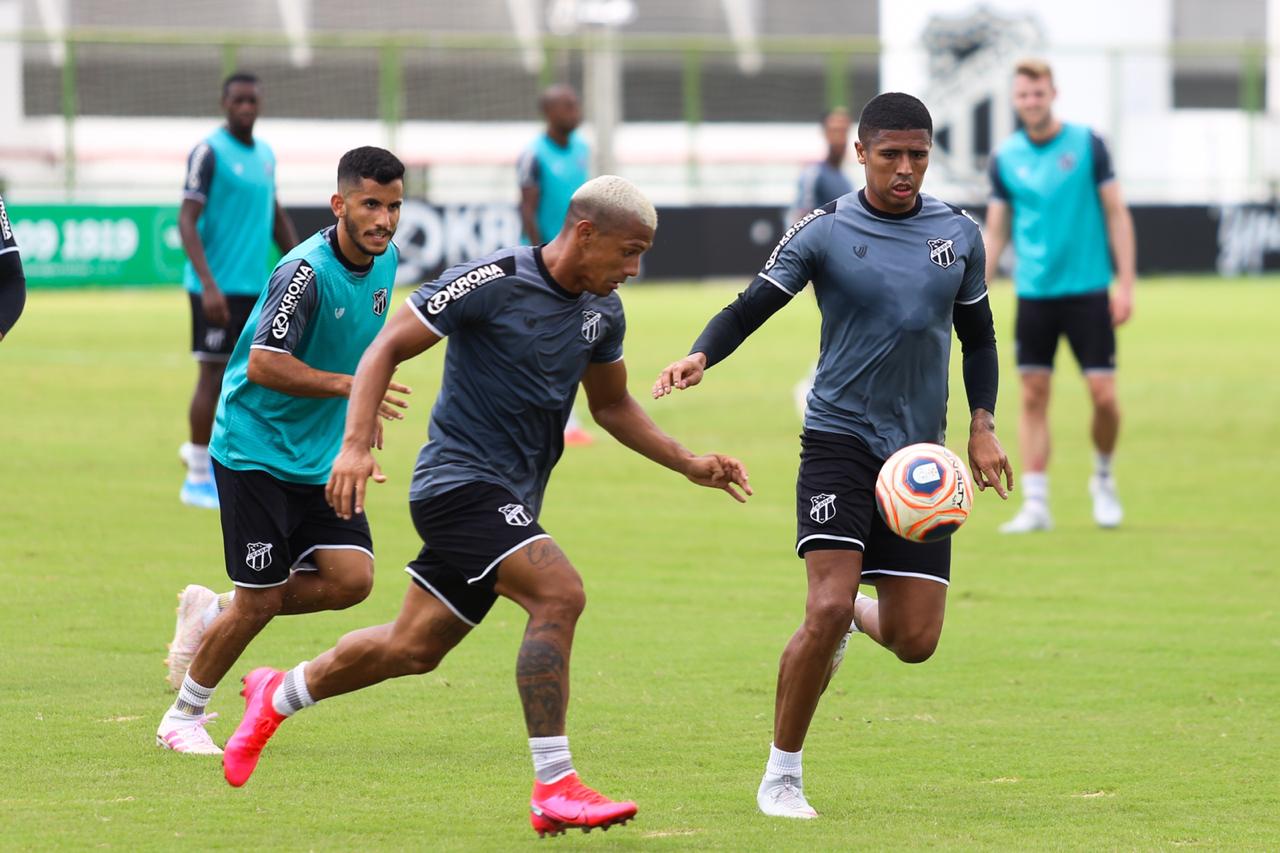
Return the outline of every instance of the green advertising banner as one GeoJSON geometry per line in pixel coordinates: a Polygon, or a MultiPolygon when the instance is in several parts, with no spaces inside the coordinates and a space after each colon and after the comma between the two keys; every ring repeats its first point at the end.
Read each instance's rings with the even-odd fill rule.
{"type": "Polygon", "coordinates": [[[185,259],[178,228],[178,207],[172,206],[138,205],[32,205],[12,204],[7,206],[20,250],[27,283],[33,287],[173,285],[181,282],[185,259]]]}

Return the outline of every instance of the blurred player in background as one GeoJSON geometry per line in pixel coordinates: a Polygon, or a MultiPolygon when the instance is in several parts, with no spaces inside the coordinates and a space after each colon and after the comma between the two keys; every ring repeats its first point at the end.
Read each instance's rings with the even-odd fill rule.
{"type": "MultiPolygon", "coordinates": [[[[785,228],[796,222],[816,208],[853,191],[853,186],[841,169],[846,155],[851,120],[845,107],[834,107],[823,116],[822,129],[827,148],[827,154],[825,160],[808,165],[802,172],[799,180],[797,198],[793,207],[789,210],[785,228]]],[[[797,413],[803,418],[809,392],[812,388],[816,367],[816,363],[806,376],[792,390],[797,413]]]]}
{"type": "Polygon", "coordinates": [[[574,196],[563,228],[551,243],[502,250],[455,268],[417,290],[366,352],[357,371],[342,449],[334,463],[327,497],[343,518],[361,518],[367,480],[384,480],[364,438],[372,428],[382,391],[396,366],[449,337],[442,384],[410,489],[410,514],[425,545],[407,568],[412,581],[395,622],[348,633],[334,648],[286,672],[257,668],[246,677],[246,715],[227,745],[223,768],[230,785],[247,782],[269,737],[287,717],[317,701],[364,688],[388,679],[430,671],[482,621],[500,595],[525,608],[529,618],[516,663],[516,679],[535,770],[530,821],[539,835],[625,823],[637,812],[634,802],[613,802],[583,784],[574,769],[566,732],[571,646],[585,600],[581,576],[538,520],[550,473],[561,455],[563,426],[581,383],[596,422],[622,444],[700,485],[722,489],[741,501],[750,491],[742,463],[717,453],[696,456],[659,428],[628,393],[623,352],[625,317],[616,289],[639,269],[640,257],[652,244],[658,219],[652,205],[632,184],[612,175],[585,183],[574,196]]]}
{"type": "Polygon", "coordinates": [[[1021,450],[1023,505],[1015,517],[1000,528],[1006,534],[1050,530],[1048,466],[1051,445],[1048,412],[1053,365],[1059,338],[1065,335],[1085,376],[1093,407],[1091,434],[1095,450],[1095,471],[1089,482],[1095,523],[1106,528],[1118,526],[1124,517],[1111,468],[1121,422],[1115,386],[1116,342],[1114,329],[1131,316],[1136,278],[1134,229],[1104,142],[1087,126],[1060,122],[1051,111],[1056,91],[1048,64],[1030,59],[1017,65],[1013,85],[1013,105],[1023,127],[1000,146],[990,162],[992,193],[986,220],[988,277],[994,277],[1000,257],[1012,235],[1015,260],[1013,275],[1017,294],[1016,353],[1022,388],[1019,440],[1021,450]]]}
{"type": "MultiPolygon", "coordinates": [[[[156,735],[157,744],[181,753],[220,754],[207,732],[205,710],[215,688],[254,637],[276,616],[347,608],[364,600],[372,587],[374,562],[370,529],[365,516],[343,518],[334,513],[323,496],[330,463],[340,446],[352,376],[362,353],[383,326],[400,254],[392,242],[403,202],[403,163],[382,148],[364,147],[347,152],[341,159],[331,206],[338,223],[320,231],[285,256],[271,274],[232,352],[217,412],[211,450],[219,494],[226,570],[236,589],[220,596],[201,586],[189,586],[181,593],[178,620],[168,662],[170,683],[180,690],[176,701],[163,718],[156,735]]],[[[404,401],[388,393],[385,382],[374,409],[385,418],[400,418],[404,401]]],[[[374,419],[363,437],[367,445],[382,447],[381,425],[374,419]]],[[[390,390],[407,394],[408,388],[393,383],[390,390]]]]}
{"type": "Polygon", "coordinates": [[[189,408],[189,439],[179,451],[188,471],[179,496],[188,505],[217,509],[218,498],[212,478],[208,447],[225,366],[266,279],[271,239],[286,254],[298,243],[294,227],[275,198],[275,156],[269,146],[252,135],[261,104],[262,89],[258,77],[239,71],[223,82],[221,104],[227,122],[194,148],[189,158],[178,225],[188,261],[183,274],[192,310],[192,352],[198,363],[198,377],[189,408]]]}
{"type": "Polygon", "coordinates": [[[0,341],[6,336],[16,323],[22,313],[26,298],[26,282],[18,247],[2,196],[0,198],[0,341]]]}
{"type": "Polygon", "coordinates": [[[783,651],[777,685],[773,745],[757,795],[758,808],[767,815],[806,819],[818,816],[803,795],[802,747],[820,697],[842,657],[850,632],[860,630],[910,664],[929,659],[940,640],[950,573],[951,539],[916,544],[893,534],[875,511],[874,486],[883,461],[907,444],[944,441],[952,328],[962,343],[964,380],[970,411],[968,453],[976,484],[1005,496],[1001,475],[1011,486],[1012,472],[993,428],[999,364],[986,286],[983,243],[978,224],[960,209],[920,192],[932,145],[932,120],[923,103],[908,94],[887,93],[870,100],[860,116],[856,152],[865,169],[865,189],[821,206],[789,228],[749,288],[710,321],[686,357],[666,367],[652,388],[655,398],[698,384],[708,369],[726,358],[756,329],[812,281],[822,318],[818,370],[806,411],[796,497],[798,527],[796,553],[805,560],[808,588],[804,621],[783,651]],[[858,593],[860,580],[875,585],[879,600],[858,593]]]}
{"type": "MultiPolygon", "coordinates": [[[[558,84],[544,89],[537,103],[546,123],[545,130],[521,154],[517,162],[517,175],[520,191],[520,210],[523,242],[529,245],[540,245],[554,237],[559,231],[568,212],[571,196],[589,179],[590,149],[576,131],[583,119],[579,96],[570,85],[558,84]]],[[[571,446],[592,444],[593,436],[581,424],[572,411],[565,428],[565,443],[571,446]]]]}

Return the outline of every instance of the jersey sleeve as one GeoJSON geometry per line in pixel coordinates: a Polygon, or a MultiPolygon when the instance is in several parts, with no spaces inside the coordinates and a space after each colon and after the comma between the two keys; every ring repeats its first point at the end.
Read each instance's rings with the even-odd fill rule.
{"type": "Polygon", "coordinates": [[[522,152],[517,161],[516,168],[518,185],[521,189],[534,188],[540,186],[540,168],[534,149],[530,148],[522,152]]]}
{"type": "Polygon", "coordinates": [[[473,261],[458,265],[446,271],[440,278],[422,285],[409,296],[406,302],[427,328],[439,337],[445,337],[462,327],[486,320],[502,302],[503,288],[493,283],[515,274],[516,260],[514,254],[480,263],[473,261]]]}
{"type": "Polygon", "coordinates": [[[966,211],[962,209],[958,211],[967,221],[962,223],[965,235],[970,245],[969,251],[965,257],[965,270],[963,279],[955,301],[959,305],[970,305],[982,301],[987,295],[987,288],[985,276],[986,264],[985,247],[980,228],[976,220],[966,211]]]}
{"type": "Polygon", "coordinates": [[[316,282],[316,271],[306,259],[297,259],[277,265],[269,279],[251,348],[281,352],[292,355],[300,344],[306,329],[319,304],[319,294],[316,282]]]}
{"type": "Polygon", "coordinates": [[[811,211],[801,218],[784,233],[758,275],[788,295],[793,296],[804,288],[808,282],[814,278],[825,259],[827,243],[837,202],[833,201],[811,211]]]}
{"type": "Polygon", "coordinates": [[[1099,185],[1115,178],[1111,157],[1109,151],[1103,139],[1095,133],[1091,133],[1094,184],[1099,185]]]}
{"type": "Polygon", "coordinates": [[[1009,191],[1000,174],[998,158],[996,154],[991,155],[988,169],[988,173],[991,185],[991,198],[1008,203],[1010,199],[1009,191]]]}
{"type": "Polygon", "coordinates": [[[595,344],[591,357],[591,363],[611,363],[621,360],[623,356],[623,341],[625,336],[626,322],[624,312],[620,309],[608,319],[606,331],[595,344]]]}
{"type": "Polygon", "coordinates": [[[0,197],[0,254],[8,253],[17,254],[18,248],[15,234],[4,203],[3,197],[0,197]]]}
{"type": "Polygon", "coordinates": [[[194,148],[189,156],[183,194],[184,199],[191,199],[206,203],[214,173],[215,155],[210,145],[206,142],[202,142],[194,148]]]}

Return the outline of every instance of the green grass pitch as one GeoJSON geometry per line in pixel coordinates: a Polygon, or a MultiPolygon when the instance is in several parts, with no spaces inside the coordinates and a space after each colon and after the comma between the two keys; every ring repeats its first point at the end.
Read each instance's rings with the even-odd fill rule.
{"type": "MultiPolygon", "coordinates": [[[[1091,526],[1086,488],[1090,459],[1083,383],[1064,350],[1054,395],[1053,533],[1004,539],[995,530],[1016,508],[985,492],[957,540],[946,630],[936,656],[910,667],[859,637],[817,714],[806,748],[806,792],[823,817],[811,822],[774,821],[757,814],[753,797],[770,739],[776,659],[803,612],[803,568],[791,553],[798,424],[790,391],[816,354],[816,308],[808,294],[773,319],[700,388],[654,404],[646,395],[656,371],[684,351],[706,319],[736,292],[729,286],[627,288],[631,388],[662,425],[694,449],[731,452],[747,462],[757,494],[748,506],[691,485],[607,440],[568,452],[552,480],[543,520],[585,576],[589,602],[575,645],[569,728],[576,763],[588,784],[641,804],[637,822],[618,829],[539,842],[563,848],[701,850],[1280,848],[1280,586],[1271,498],[1280,459],[1280,381],[1276,377],[1277,281],[1167,280],[1142,282],[1134,322],[1120,333],[1120,386],[1126,421],[1116,470],[1128,513],[1123,529],[1104,533],[1091,526]]],[[[523,616],[506,601],[436,672],[322,703],[284,726],[245,789],[228,788],[217,760],[176,755],[153,746],[154,727],[171,698],[161,680],[176,591],[190,581],[225,589],[217,515],[177,503],[186,403],[193,380],[186,301],[176,292],[35,292],[0,354],[0,848],[504,850],[536,843],[525,813],[532,774],[512,675],[523,616]]],[[[411,461],[423,438],[443,353],[431,352],[400,369],[414,391],[410,420],[390,427],[382,464],[391,478],[370,499],[379,573],[371,599],[345,612],[279,619],[254,643],[213,700],[215,739],[224,742],[241,716],[238,677],[254,665],[288,666],[328,648],[344,631],[392,619],[408,581],[400,568],[418,549],[404,501],[411,461]]],[[[1012,369],[1012,297],[1004,284],[993,293],[1004,368],[998,431],[1016,464],[1016,378],[1012,369]]],[[[963,451],[965,415],[955,347],[951,447],[963,451]]]]}

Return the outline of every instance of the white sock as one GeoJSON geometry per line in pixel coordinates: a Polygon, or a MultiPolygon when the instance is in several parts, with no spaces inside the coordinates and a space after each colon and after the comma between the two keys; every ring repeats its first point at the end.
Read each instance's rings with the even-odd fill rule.
{"type": "Polygon", "coordinates": [[[188,673],[184,678],[177,699],[172,707],[171,711],[178,714],[193,717],[203,714],[212,697],[215,687],[205,687],[195,682],[188,673]]]}
{"type": "Polygon", "coordinates": [[[284,678],[273,695],[272,704],[275,711],[283,716],[288,717],[302,709],[313,705],[317,702],[311,696],[307,688],[305,678],[305,667],[309,661],[304,661],[286,673],[284,678]]]}
{"type": "Polygon", "coordinates": [[[549,737],[530,737],[529,744],[537,780],[544,784],[551,784],[574,772],[567,736],[553,736],[549,737]]]}
{"type": "Polygon", "coordinates": [[[235,588],[227,592],[219,594],[205,609],[202,613],[202,620],[203,626],[206,630],[214,620],[229,604],[235,594],[235,588]]]}
{"type": "Polygon", "coordinates": [[[799,779],[802,775],[802,749],[795,752],[787,752],[779,749],[771,743],[770,750],[770,756],[766,768],[765,775],[766,779],[778,779],[787,775],[799,779]]]}
{"type": "Polygon", "coordinates": [[[188,478],[193,482],[198,483],[209,482],[211,478],[211,464],[207,445],[198,445],[189,443],[185,446],[187,451],[186,456],[188,464],[188,478]]]}
{"type": "Polygon", "coordinates": [[[1027,472],[1022,475],[1023,502],[1028,505],[1035,504],[1047,510],[1049,498],[1049,480],[1046,472],[1027,472]]]}
{"type": "Polygon", "coordinates": [[[1095,452],[1095,473],[1099,478],[1106,479],[1111,477],[1111,473],[1112,455],[1095,452]]]}

